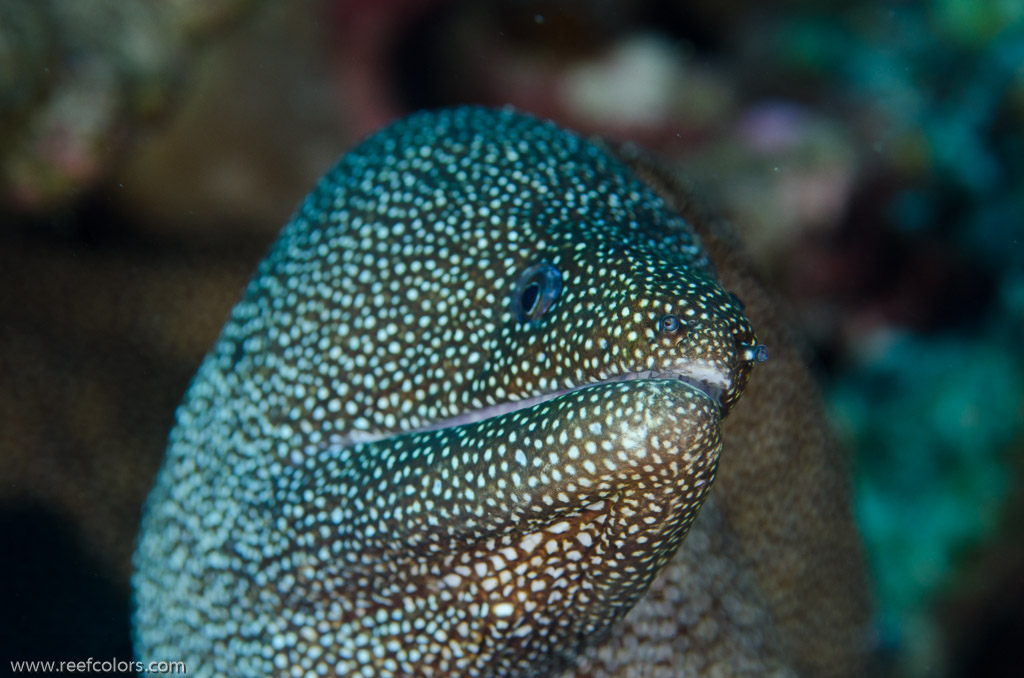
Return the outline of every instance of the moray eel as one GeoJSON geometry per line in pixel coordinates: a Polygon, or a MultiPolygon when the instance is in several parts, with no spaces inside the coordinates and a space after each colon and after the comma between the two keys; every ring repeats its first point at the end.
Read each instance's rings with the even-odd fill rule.
{"type": "MultiPolygon", "coordinates": [[[[264,259],[180,405],[164,462],[144,511],[133,577],[135,646],[140,660],[185,660],[192,675],[579,676],[680,675],[680,661],[698,660],[691,675],[712,673],[693,601],[747,619],[724,624],[753,632],[718,646],[753,670],[785,669],[766,630],[771,600],[744,571],[722,578],[720,531],[701,528],[680,569],[673,557],[708,497],[722,448],[722,421],[736,406],[755,363],[766,357],[736,296],[724,290],[693,226],[608,148],[513,111],[462,108],[418,114],[393,124],[348,152],[307,197],[264,259]],[[673,596],[691,618],[688,641],[663,607],[673,596]]],[[[705,525],[728,520],[712,503],[705,525]]]]}

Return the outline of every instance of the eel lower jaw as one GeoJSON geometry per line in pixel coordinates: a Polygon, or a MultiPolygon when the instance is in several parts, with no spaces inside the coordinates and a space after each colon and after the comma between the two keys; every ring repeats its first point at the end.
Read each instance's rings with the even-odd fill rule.
{"type": "Polygon", "coordinates": [[[647,370],[648,371],[632,372],[612,377],[586,386],[591,386],[597,384],[621,381],[629,381],[645,379],[675,379],[688,384],[714,401],[717,405],[721,406],[721,398],[728,385],[728,378],[715,370],[696,370],[686,373],[671,371],[647,370]]]}
{"type": "Polygon", "coordinates": [[[674,379],[687,384],[710,399],[721,409],[722,396],[732,383],[727,374],[713,368],[700,365],[687,365],[683,371],[653,369],[627,372],[568,388],[560,389],[544,394],[475,409],[421,426],[405,430],[383,433],[352,431],[346,437],[347,444],[371,443],[397,435],[411,434],[435,431],[466,425],[536,406],[571,392],[604,384],[624,381],[674,379]]]}

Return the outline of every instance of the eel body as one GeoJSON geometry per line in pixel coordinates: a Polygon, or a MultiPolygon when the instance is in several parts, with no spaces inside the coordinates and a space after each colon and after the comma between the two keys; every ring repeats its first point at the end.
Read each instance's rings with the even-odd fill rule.
{"type": "Polygon", "coordinates": [[[723,443],[723,419],[734,410],[763,351],[737,297],[726,290],[693,223],[627,166],[635,160],[524,115],[464,107],[414,115],[381,131],[344,156],[307,197],[264,259],[178,409],[165,461],[146,505],[133,576],[136,650],[141,660],[185,660],[192,675],[570,676],[705,675],[815,667],[786,636],[801,629],[777,609],[776,569],[770,548],[743,552],[744,540],[754,545],[802,534],[773,524],[761,531],[744,504],[762,500],[742,490],[708,502],[723,443]]]}

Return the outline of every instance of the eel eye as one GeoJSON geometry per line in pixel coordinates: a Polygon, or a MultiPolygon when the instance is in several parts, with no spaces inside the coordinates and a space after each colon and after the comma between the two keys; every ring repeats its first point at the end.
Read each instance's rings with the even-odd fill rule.
{"type": "Polygon", "coordinates": [[[514,313],[520,322],[535,323],[552,307],[562,289],[562,276],[558,269],[549,262],[543,261],[527,267],[516,281],[512,294],[512,304],[514,313]]]}
{"type": "Polygon", "coordinates": [[[661,318],[659,325],[659,329],[665,332],[676,332],[681,328],[681,323],[677,316],[673,314],[667,314],[661,318]]]}

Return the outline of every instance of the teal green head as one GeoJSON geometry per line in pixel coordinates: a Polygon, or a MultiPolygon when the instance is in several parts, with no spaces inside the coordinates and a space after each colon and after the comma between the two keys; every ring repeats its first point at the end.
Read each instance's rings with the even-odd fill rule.
{"type": "Polygon", "coordinates": [[[721,287],[692,227],[600,145],[516,112],[463,108],[418,114],[387,127],[344,156],[308,196],[262,263],[180,406],[165,463],[146,508],[134,575],[137,650],[142,658],[194,658],[197,673],[373,675],[537,675],[567,664],[630,609],[678,546],[712,485],[721,445],[719,424],[739,399],[754,362],[765,357],[737,299],[721,287]]]}

